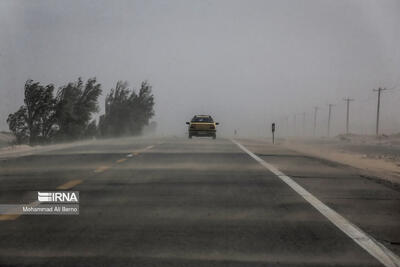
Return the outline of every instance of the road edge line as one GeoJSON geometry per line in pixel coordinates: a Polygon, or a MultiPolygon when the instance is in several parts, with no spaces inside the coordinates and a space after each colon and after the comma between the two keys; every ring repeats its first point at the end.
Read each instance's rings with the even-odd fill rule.
{"type": "Polygon", "coordinates": [[[396,254],[352,223],[346,219],[341,215],[326,205],[321,201],[301,186],[291,178],[269,163],[260,158],[234,139],[229,139],[236,145],[264,167],[273,173],[307,201],[311,205],[316,209],[338,228],[348,236],[355,242],[385,266],[390,267],[400,267],[400,258],[396,254]]]}

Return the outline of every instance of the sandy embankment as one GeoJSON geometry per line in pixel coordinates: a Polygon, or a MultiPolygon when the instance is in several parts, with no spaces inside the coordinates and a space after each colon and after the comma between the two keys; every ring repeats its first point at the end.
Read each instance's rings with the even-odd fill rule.
{"type": "MultiPolygon", "coordinates": [[[[83,147],[75,150],[74,153],[92,153],[88,149],[87,145],[98,145],[103,146],[105,151],[107,151],[107,146],[111,145],[116,144],[120,145],[125,143],[128,145],[134,142],[139,142],[142,140],[151,140],[152,137],[136,136],[132,136],[128,137],[113,138],[103,139],[86,139],[64,143],[49,144],[32,146],[26,145],[17,145],[0,148],[0,159],[12,158],[30,155],[47,152],[63,149],[81,146],[83,147]]],[[[100,152],[97,149],[95,153],[100,152]]]]}
{"type": "Polygon", "coordinates": [[[6,147],[10,146],[14,141],[15,139],[13,135],[11,133],[7,132],[0,132],[0,149],[6,147]]]}
{"type": "Polygon", "coordinates": [[[47,152],[55,150],[61,149],[78,146],[88,144],[94,142],[94,140],[82,140],[84,141],[79,141],[68,143],[53,144],[45,145],[30,146],[28,145],[13,145],[0,148],[0,159],[8,158],[12,158],[30,155],[38,153],[47,152]]]}
{"type": "Polygon", "coordinates": [[[378,178],[396,185],[400,187],[400,162],[398,154],[399,148],[397,139],[392,142],[388,140],[383,141],[374,137],[361,137],[353,136],[349,139],[340,137],[326,141],[317,140],[293,139],[286,140],[281,144],[289,149],[305,154],[329,160],[351,166],[360,169],[367,177],[378,178]]]}

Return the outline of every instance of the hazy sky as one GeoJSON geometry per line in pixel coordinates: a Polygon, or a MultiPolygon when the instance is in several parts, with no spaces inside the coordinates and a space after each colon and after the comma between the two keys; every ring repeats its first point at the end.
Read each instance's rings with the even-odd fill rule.
{"type": "MultiPolygon", "coordinates": [[[[357,99],[351,105],[351,126],[354,131],[373,134],[376,108],[376,95],[371,89],[381,86],[397,88],[384,94],[382,100],[382,128],[388,132],[400,132],[400,1],[344,1],[305,0],[281,1],[235,1],[231,0],[199,1],[190,0],[174,1],[69,1],[32,1],[0,0],[0,129],[7,130],[6,117],[23,103],[23,83],[30,78],[45,84],[50,83],[60,86],[81,76],[86,79],[95,75],[103,85],[102,108],[104,97],[118,80],[127,80],[136,89],[145,78],[152,84],[156,100],[156,119],[161,133],[184,133],[185,123],[195,113],[212,114],[221,124],[221,131],[230,134],[235,127],[243,134],[263,135],[272,119],[282,125],[283,118],[289,115],[289,123],[293,128],[294,114],[307,113],[307,129],[311,124],[313,106],[321,106],[318,116],[320,134],[324,134],[328,102],[337,104],[334,110],[334,124],[336,132],[344,131],[344,96],[357,99]]],[[[303,118],[298,114],[297,123],[303,118]]]]}

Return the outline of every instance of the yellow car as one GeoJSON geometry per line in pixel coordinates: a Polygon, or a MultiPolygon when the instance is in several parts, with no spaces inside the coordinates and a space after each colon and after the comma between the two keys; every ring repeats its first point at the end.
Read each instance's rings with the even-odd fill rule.
{"type": "Polygon", "coordinates": [[[220,125],[219,124],[218,122],[214,122],[211,116],[209,115],[196,115],[192,118],[191,122],[186,122],[187,125],[189,125],[188,132],[189,132],[188,137],[192,139],[192,136],[205,136],[212,137],[214,140],[216,137],[216,125],[220,125]]]}

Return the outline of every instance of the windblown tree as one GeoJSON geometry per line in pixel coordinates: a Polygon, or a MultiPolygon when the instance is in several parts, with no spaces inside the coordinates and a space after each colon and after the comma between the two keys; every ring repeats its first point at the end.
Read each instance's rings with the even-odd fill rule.
{"type": "Polygon", "coordinates": [[[130,91],[128,88],[128,82],[118,81],[115,88],[107,95],[105,102],[105,114],[100,117],[99,128],[101,135],[106,136],[119,136],[128,133],[128,126],[125,122],[127,121],[127,117],[129,113],[128,105],[130,96],[130,91]]]}
{"type": "Polygon", "coordinates": [[[63,140],[73,140],[95,134],[94,128],[95,122],[91,121],[93,113],[98,112],[99,107],[98,104],[98,98],[101,94],[101,84],[97,83],[95,78],[88,79],[85,85],[80,77],[76,82],[72,83],[60,88],[57,93],[56,116],[58,128],[57,138],[63,140]]]}
{"type": "Polygon", "coordinates": [[[43,86],[38,82],[33,82],[32,80],[28,80],[25,84],[25,92],[24,105],[20,107],[18,111],[8,116],[7,122],[11,131],[16,135],[17,142],[28,142],[32,144],[43,142],[50,138],[53,133],[52,127],[55,120],[55,100],[53,96],[54,86],[51,84],[43,86]]]}
{"type": "Polygon", "coordinates": [[[17,112],[8,115],[7,123],[9,124],[9,128],[16,138],[16,143],[20,144],[23,143],[28,143],[29,141],[29,135],[30,137],[28,126],[26,121],[27,117],[27,110],[26,106],[21,106],[17,112]]]}
{"type": "Polygon", "coordinates": [[[104,136],[138,135],[142,133],[143,127],[149,124],[149,120],[154,116],[154,98],[150,84],[146,82],[142,82],[138,95],[134,90],[129,90],[127,82],[118,81],[115,88],[106,96],[105,114],[100,117],[99,126],[96,125],[96,121],[92,119],[93,114],[99,110],[98,99],[101,93],[101,84],[97,83],[96,78],[88,79],[85,84],[82,79],[77,80],[59,88],[55,98],[53,94],[54,90],[54,85],[43,86],[39,83],[28,80],[25,85],[25,95],[24,104],[17,112],[10,114],[7,120],[10,129],[15,135],[18,143],[26,142],[33,144],[55,140],[75,140],[95,136],[100,132],[104,136]]]}
{"type": "Polygon", "coordinates": [[[137,134],[138,133],[141,133],[143,126],[148,125],[150,120],[154,115],[154,98],[152,94],[152,88],[147,81],[143,81],[139,93],[133,101],[132,109],[133,111],[132,118],[139,126],[139,128],[132,129],[133,134],[137,132],[134,131],[138,130],[137,134]]]}
{"type": "Polygon", "coordinates": [[[53,96],[54,88],[52,84],[44,86],[39,83],[28,80],[25,85],[25,92],[24,105],[20,107],[18,111],[9,115],[7,120],[10,129],[16,137],[17,143],[25,143],[34,144],[52,141],[53,139],[64,140],[73,140],[85,137],[96,135],[97,128],[95,121],[90,122],[93,113],[98,111],[98,98],[101,93],[101,85],[97,83],[95,78],[91,78],[84,84],[80,77],[76,82],[72,83],[60,88],[57,93],[57,97],[53,96]]]}
{"type": "Polygon", "coordinates": [[[135,135],[141,134],[143,127],[149,123],[149,119],[154,115],[154,96],[152,95],[151,86],[146,82],[142,82],[138,95],[134,90],[129,90],[127,81],[118,81],[115,88],[107,95],[105,105],[105,114],[100,117],[99,127],[100,131],[103,136],[112,136],[135,135]]]}
{"type": "Polygon", "coordinates": [[[87,126],[84,134],[84,137],[94,137],[98,135],[98,129],[97,125],[96,120],[92,120],[87,126]]]}

